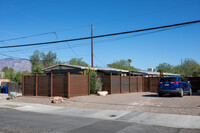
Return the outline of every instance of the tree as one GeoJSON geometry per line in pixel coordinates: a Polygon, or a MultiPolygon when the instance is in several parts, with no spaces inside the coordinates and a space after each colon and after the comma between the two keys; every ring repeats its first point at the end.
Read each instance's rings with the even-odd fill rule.
{"type": "Polygon", "coordinates": [[[195,60],[191,59],[185,59],[181,67],[181,71],[183,72],[184,76],[193,76],[194,73],[197,69],[198,71],[198,69],[200,66],[195,60]]]}
{"type": "Polygon", "coordinates": [[[53,65],[57,63],[56,61],[57,57],[56,53],[54,53],[51,51],[50,51],[46,54],[43,52],[41,52],[37,50],[35,51],[34,52],[32,56],[30,56],[30,61],[32,64],[32,72],[33,74],[37,73],[41,73],[39,74],[43,73],[42,69],[45,67],[48,67],[53,65]]]}
{"type": "Polygon", "coordinates": [[[165,72],[172,73],[173,71],[173,66],[167,63],[162,63],[160,64],[156,67],[156,68],[158,72],[162,72],[160,71],[165,72]]]}
{"type": "Polygon", "coordinates": [[[48,67],[54,65],[56,61],[57,57],[56,53],[54,53],[51,51],[49,51],[46,55],[44,52],[40,53],[40,56],[42,60],[42,64],[44,67],[48,67]]]}
{"type": "Polygon", "coordinates": [[[71,60],[66,63],[73,65],[85,66],[89,66],[86,62],[82,61],[83,59],[83,58],[72,58],[71,60]]]}
{"type": "Polygon", "coordinates": [[[9,70],[7,66],[2,69],[2,70],[4,73],[8,71],[9,70]]]}
{"type": "Polygon", "coordinates": [[[132,61],[131,59],[128,59],[129,67],[131,65],[132,61]]]}
{"type": "Polygon", "coordinates": [[[43,66],[41,64],[37,64],[37,65],[32,66],[32,74],[37,74],[35,73],[42,74],[43,73],[42,68],[43,70],[43,66]]]}
{"type": "Polygon", "coordinates": [[[30,61],[32,64],[32,66],[36,65],[41,64],[40,53],[37,49],[36,51],[34,51],[33,55],[30,56],[30,61]]]}
{"type": "Polygon", "coordinates": [[[22,73],[21,72],[17,72],[15,75],[14,80],[15,82],[22,83],[22,73]]]}
{"type": "Polygon", "coordinates": [[[33,55],[30,56],[30,61],[32,64],[32,73],[34,74],[42,71],[43,68],[40,57],[40,53],[37,49],[36,51],[34,51],[33,55]]]}
{"type": "Polygon", "coordinates": [[[132,66],[130,66],[130,60],[126,60],[122,59],[123,60],[116,61],[111,64],[107,64],[108,67],[120,69],[129,70],[130,71],[137,70],[139,69],[137,69],[132,66]]]}
{"type": "Polygon", "coordinates": [[[200,76],[200,66],[195,60],[191,59],[185,59],[183,63],[181,64],[183,65],[179,65],[173,66],[167,63],[164,63],[160,64],[156,67],[157,69],[157,71],[161,71],[162,70],[164,72],[175,73],[185,76],[200,76]]]}
{"type": "Polygon", "coordinates": [[[195,70],[194,71],[192,75],[195,77],[200,77],[200,67],[199,67],[195,70]]]}
{"type": "Polygon", "coordinates": [[[66,63],[61,61],[57,61],[53,64],[57,64],[57,65],[61,64],[65,64],[66,63]]]}
{"type": "Polygon", "coordinates": [[[15,79],[15,73],[13,68],[4,67],[3,69],[2,69],[5,74],[5,78],[10,79],[12,81],[16,80],[15,79]]]}
{"type": "Polygon", "coordinates": [[[4,67],[2,70],[5,74],[5,78],[7,79],[11,79],[9,80],[12,81],[20,83],[22,82],[22,73],[20,72],[15,72],[13,68],[4,67]]]}
{"type": "Polygon", "coordinates": [[[180,65],[177,65],[172,68],[172,73],[181,74],[179,75],[184,75],[183,71],[182,70],[180,65]]]}
{"type": "Polygon", "coordinates": [[[23,71],[22,74],[27,75],[31,74],[30,73],[30,71],[23,71]]]}

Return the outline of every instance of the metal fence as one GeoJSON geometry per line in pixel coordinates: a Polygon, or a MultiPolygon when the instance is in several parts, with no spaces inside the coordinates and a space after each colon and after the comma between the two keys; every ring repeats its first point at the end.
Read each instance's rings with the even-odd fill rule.
{"type": "MultiPolygon", "coordinates": [[[[35,75],[23,76],[22,83],[22,94],[28,96],[60,96],[69,98],[71,97],[89,95],[90,93],[90,74],[88,75],[72,75],[69,73],[66,75],[35,75]]],[[[104,91],[108,91],[109,94],[130,93],[133,92],[157,92],[157,88],[160,77],[154,77],[132,76],[121,76],[123,75],[113,76],[111,72],[111,74],[107,76],[98,76],[100,77],[102,82],[103,82],[102,90],[104,91]]],[[[193,92],[196,92],[199,88],[200,90],[200,77],[184,77],[192,84],[192,88],[193,92]]]]}
{"type": "Polygon", "coordinates": [[[112,74],[108,75],[110,76],[98,76],[100,77],[102,82],[103,82],[102,90],[104,91],[108,91],[109,94],[117,94],[122,93],[139,92],[143,92],[145,91],[144,86],[145,88],[144,82],[144,78],[146,77],[138,76],[121,76],[123,75],[117,76],[112,76],[112,74]]]}
{"type": "MultiPolygon", "coordinates": [[[[160,78],[158,77],[145,77],[144,80],[145,83],[144,84],[145,88],[144,86],[145,90],[143,91],[157,92],[158,83],[160,78]]],[[[188,82],[189,80],[192,86],[191,88],[193,92],[197,92],[198,89],[200,89],[200,77],[185,77],[186,80],[187,78],[188,82]]]]}
{"type": "MultiPolygon", "coordinates": [[[[108,93],[111,94],[126,93],[135,92],[157,92],[158,83],[160,78],[161,77],[151,77],[133,76],[112,76],[112,74],[109,75],[111,76],[100,76],[101,80],[102,80],[103,84],[102,90],[110,92],[108,93]]],[[[199,89],[200,89],[200,77],[184,77],[191,83],[192,87],[192,91],[195,92],[199,89]]]]}
{"type": "Polygon", "coordinates": [[[189,82],[190,80],[190,82],[192,86],[192,91],[194,92],[198,92],[196,91],[200,89],[200,77],[185,77],[189,82]]]}
{"type": "Polygon", "coordinates": [[[32,75],[24,76],[23,74],[22,81],[22,94],[26,96],[60,96],[69,98],[71,97],[78,96],[89,95],[90,93],[90,84],[89,75],[72,75],[69,73],[66,75],[52,75],[54,74],[48,75],[32,75]]]}

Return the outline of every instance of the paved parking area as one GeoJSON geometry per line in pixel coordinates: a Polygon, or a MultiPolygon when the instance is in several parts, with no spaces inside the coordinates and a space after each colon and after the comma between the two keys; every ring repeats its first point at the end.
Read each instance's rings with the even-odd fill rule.
{"type": "Polygon", "coordinates": [[[12,133],[12,132],[16,133],[20,132],[21,133],[47,133],[45,132],[52,133],[64,133],[68,132],[73,133],[105,133],[148,133],[161,133],[159,132],[166,133],[200,133],[199,121],[199,117],[195,116],[187,116],[169,115],[149,114],[150,117],[145,117],[147,113],[142,113],[139,115],[137,115],[138,112],[129,113],[119,118],[114,120],[110,119],[101,119],[93,117],[85,117],[85,115],[94,114],[96,113],[101,114],[102,111],[99,112],[94,109],[91,113],[84,109],[76,109],[75,113],[79,112],[79,114],[73,114],[74,108],[69,109],[71,108],[56,107],[57,109],[51,113],[52,108],[48,111],[44,113],[42,110],[44,109],[43,105],[36,105],[31,104],[32,106],[31,112],[27,112],[10,109],[4,108],[0,108],[0,115],[1,119],[0,124],[0,133],[12,133]],[[193,120],[193,118],[197,118],[198,121],[193,120]],[[191,117],[191,119],[185,118],[183,117],[191,117]],[[32,111],[36,109],[38,110],[36,112],[32,111]],[[141,122],[137,120],[137,119],[141,119],[141,122]],[[81,116],[85,113],[84,117],[81,116]],[[174,119],[168,119],[172,117],[174,119]]]}
{"type": "Polygon", "coordinates": [[[27,97],[29,96],[21,97],[17,98],[13,100],[8,100],[11,102],[20,102],[37,103],[49,105],[60,106],[70,107],[83,108],[93,108],[98,109],[115,110],[119,110],[137,112],[144,112],[161,113],[174,114],[193,115],[200,116],[200,95],[187,96],[181,97],[176,97],[168,96],[160,97],[155,93],[145,92],[140,93],[117,94],[109,95],[104,97],[102,96],[93,95],[87,96],[74,97],[70,99],[68,99],[64,98],[64,102],[60,104],[52,104],[51,102],[52,98],[48,97],[27,97]]]}

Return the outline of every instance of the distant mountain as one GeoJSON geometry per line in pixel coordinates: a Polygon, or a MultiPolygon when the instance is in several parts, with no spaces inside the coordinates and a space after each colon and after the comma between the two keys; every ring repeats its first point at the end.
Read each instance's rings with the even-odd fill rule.
{"type": "Polygon", "coordinates": [[[30,61],[26,59],[19,59],[7,58],[5,59],[0,59],[0,70],[1,72],[3,68],[7,66],[8,68],[12,68],[16,71],[31,71],[31,69],[32,65],[30,61]]]}

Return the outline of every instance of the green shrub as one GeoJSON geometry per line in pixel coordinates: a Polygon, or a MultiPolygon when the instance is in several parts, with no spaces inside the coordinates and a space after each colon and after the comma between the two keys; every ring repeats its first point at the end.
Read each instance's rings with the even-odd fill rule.
{"type": "Polygon", "coordinates": [[[97,77],[96,72],[94,71],[90,71],[90,92],[91,94],[95,94],[98,92],[96,91],[101,91],[102,89],[103,82],[102,84],[101,79],[102,78],[97,77]]]}
{"type": "Polygon", "coordinates": [[[102,91],[103,82],[102,84],[101,79],[102,78],[97,77],[96,86],[98,91],[102,91]]]}

